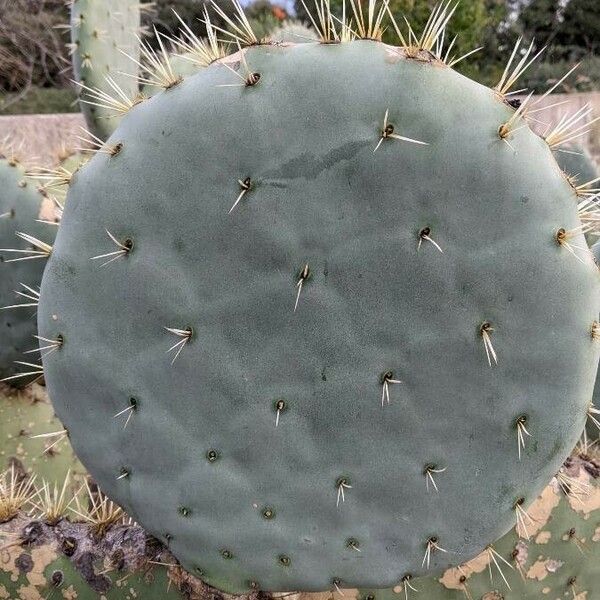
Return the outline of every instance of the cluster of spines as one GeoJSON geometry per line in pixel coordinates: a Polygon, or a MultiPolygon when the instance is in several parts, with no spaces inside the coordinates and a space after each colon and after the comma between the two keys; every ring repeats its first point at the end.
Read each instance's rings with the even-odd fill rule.
{"type": "Polygon", "coordinates": [[[37,520],[41,520],[50,525],[54,525],[69,514],[90,524],[96,533],[101,534],[114,524],[131,523],[133,522],[118,505],[108,498],[95,484],[91,485],[87,479],[73,492],[70,470],[61,483],[42,480],[39,486],[37,476],[24,473],[13,464],[0,475],[0,523],[6,523],[23,511],[37,520]]]}

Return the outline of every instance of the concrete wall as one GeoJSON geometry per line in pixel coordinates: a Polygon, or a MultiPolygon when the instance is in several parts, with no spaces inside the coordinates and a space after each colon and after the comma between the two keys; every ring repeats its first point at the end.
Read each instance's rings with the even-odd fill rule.
{"type": "MultiPolygon", "coordinates": [[[[562,94],[554,94],[545,98],[539,106],[548,106],[563,102],[567,103],[547,109],[535,114],[535,118],[544,123],[539,123],[531,122],[532,128],[542,135],[547,124],[555,125],[565,113],[572,114],[581,108],[588,104],[592,107],[593,111],[587,120],[590,121],[596,117],[600,117],[600,92],[593,92],[594,93],[562,94]]],[[[592,154],[600,165],[600,121],[591,124],[591,134],[581,138],[581,142],[592,154]]]]}
{"type": "Polygon", "coordinates": [[[5,141],[17,150],[17,154],[26,166],[42,166],[51,167],[55,165],[60,154],[66,150],[71,150],[84,145],[76,136],[85,136],[80,128],[86,126],[83,117],[78,113],[71,114],[0,116],[0,140],[5,141]]]}
{"type": "MultiPolygon", "coordinates": [[[[54,165],[60,152],[80,146],[82,142],[76,137],[83,134],[80,128],[84,126],[84,122],[80,114],[61,114],[59,115],[32,115],[0,117],[0,140],[6,139],[20,149],[19,153],[26,164],[34,164],[48,166],[54,165]]],[[[571,113],[588,103],[594,108],[594,114],[600,117],[600,92],[565,95],[553,95],[545,99],[540,106],[566,101],[567,104],[556,106],[536,114],[536,118],[544,123],[531,123],[542,134],[546,123],[555,124],[565,112],[571,113]]],[[[580,141],[588,148],[600,163],[600,121],[592,125],[592,133],[580,141]]]]}

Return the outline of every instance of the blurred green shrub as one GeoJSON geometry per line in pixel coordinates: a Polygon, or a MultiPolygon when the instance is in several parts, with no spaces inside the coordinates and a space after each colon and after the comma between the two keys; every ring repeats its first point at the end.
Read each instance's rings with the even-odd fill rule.
{"type": "Polygon", "coordinates": [[[43,114],[60,113],[79,112],[79,107],[76,103],[76,93],[70,88],[45,88],[31,87],[25,95],[20,97],[17,93],[0,93],[0,115],[27,114],[43,114]]]}

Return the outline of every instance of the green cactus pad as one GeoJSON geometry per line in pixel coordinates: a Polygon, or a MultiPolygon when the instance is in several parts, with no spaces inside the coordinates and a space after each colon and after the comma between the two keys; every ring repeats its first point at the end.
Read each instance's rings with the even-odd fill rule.
{"type": "MultiPolygon", "coordinates": [[[[193,75],[205,67],[201,66],[197,61],[193,60],[194,56],[190,53],[186,53],[180,54],[174,53],[169,56],[169,62],[172,73],[176,76],[180,76],[183,78],[193,75]]],[[[160,87],[152,84],[147,84],[143,86],[142,92],[145,98],[150,98],[164,90],[160,87]]]]}
{"type": "MultiPolygon", "coordinates": [[[[568,459],[562,471],[572,482],[571,495],[565,495],[565,488],[554,478],[529,510],[535,523],[529,527],[530,540],[522,540],[513,530],[492,546],[496,564],[488,551],[458,568],[448,570],[440,577],[401,581],[391,590],[337,590],[333,595],[305,594],[298,596],[299,600],[398,600],[426,598],[430,600],[462,600],[466,598],[490,600],[532,600],[545,597],[592,598],[588,594],[595,591],[600,574],[600,457],[593,451],[587,455],[577,454],[568,459]]],[[[186,574],[167,550],[145,535],[137,526],[114,525],[99,539],[92,526],[64,521],[53,528],[23,515],[0,526],[0,535],[21,541],[5,550],[0,566],[0,592],[13,599],[31,600],[33,589],[41,594],[54,588],[79,599],[95,598],[101,589],[107,599],[122,598],[123,593],[144,598],[174,598],[203,599],[214,593],[193,575],[186,574]]]]}
{"type": "MultiPolygon", "coordinates": [[[[109,76],[131,100],[138,94],[138,84],[137,80],[138,68],[134,61],[140,58],[139,38],[135,37],[140,35],[140,0],[73,0],[71,7],[71,37],[74,74],[77,81],[90,88],[96,88],[108,93],[114,94],[114,90],[106,80],[109,76]]],[[[120,117],[110,110],[81,101],[81,109],[91,132],[102,139],[108,138],[118,124],[120,117]]],[[[90,99],[87,90],[81,90],[80,95],[82,99],[90,99]]]]}
{"type": "Polygon", "coordinates": [[[562,170],[570,177],[573,177],[578,184],[583,184],[591,181],[600,175],[600,170],[594,159],[587,150],[580,146],[576,146],[557,150],[554,154],[557,161],[562,170]]]}
{"type": "Polygon", "coordinates": [[[269,38],[274,42],[291,43],[296,43],[294,44],[316,41],[318,37],[314,29],[312,29],[300,22],[288,21],[283,23],[280,27],[270,34],[269,38]]]}
{"type": "Polygon", "coordinates": [[[441,578],[423,578],[409,582],[405,592],[405,583],[401,582],[392,590],[360,590],[358,594],[345,591],[344,597],[377,600],[418,600],[423,597],[429,600],[462,600],[466,598],[486,600],[530,600],[568,598],[582,599],[595,597],[600,579],[600,467],[600,454],[595,457],[573,457],[567,461],[564,472],[575,481],[582,493],[567,496],[556,479],[545,489],[530,511],[534,522],[530,527],[531,540],[521,540],[514,530],[492,545],[495,554],[493,559],[488,551],[457,569],[446,571],[441,578]],[[502,575],[494,562],[494,558],[502,570],[502,575]]]}
{"type": "Polygon", "coordinates": [[[95,156],[73,179],[63,223],[43,282],[39,324],[44,337],[64,335],[65,345],[43,361],[50,393],[80,458],[108,494],[169,547],[189,571],[201,568],[209,585],[228,591],[246,592],[253,582],[264,590],[323,590],[338,587],[391,587],[403,577],[439,573],[471,558],[514,526],[517,508],[531,504],[574,447],[584,425],[598,360],[598,345],[589,333],[598,315],[599,282],[593,261],[568,251],[584,242],[578,228],[576,197],[543,139],[521,126],[506,145],[497,132],[515,111],[494,92],[463,77],[423,52],[411,54],[370,40],[350,43],[256,46],[245,51],[251,78],[236,55],[225,59],[248,80],[248,86],[226,87],[240,80],[218,62],[131,110],[109,142],[123,145],[117,157],[95,156]],[[132,406],[128,427],[114,415],[132,406]],[[519,458],[518,431],[525,441],[519,458]]]}
{"type": "MultiPolygon", "coordinates": [[[[30,246],[27,242],[17,237],[16,233],[24,233],[33,236],[43,242],[51,244],[56,234],[57,226],[40,223],[37,220],[52,220],[55,215],[52,201],[37,189],[34,182],[26,178],[24,168],[12,159],[0,159],[0,308],[0,379],[12,376],[17,372],[15,361],[37,362],[37,355],[25,356],[23,352],[36,348],[35,336],[37,332],[36,306],[6,309],[2,307],[32,303],[36,302],[17,294],[33,295],[31,291],[26,289],[23,284],[37,291],[41,282],[43,270],[46,264],[46,258],[40,258],[9,263],[8,261],[27,257],[29,255],[10,250],[25,250],[30,246]]],[[[27,379],[17,379],[10,382],[16,386],[27,383],[27,379]]]]}
{"type": "MultiPolygon", "coordinates": [[[[586,426],[586,432],[590,440],[598,440],[600,443],[600,428],[597,424],[600,420],[600,415],[592,412],[593,419],[589,417],[586,426]]],[[[596,382],[593,394],[593,409],[600,409],[600,379],[597,374],[596,378],[596,382]]],[[[598,267],[600,268],[600,242],[596,242],[591,249],[598,267]]],[[[596,328],[596,335],[600,335],[600,333],[596,328]]],[[[600,317],[597,322],[600,323],[600,317]]]]}

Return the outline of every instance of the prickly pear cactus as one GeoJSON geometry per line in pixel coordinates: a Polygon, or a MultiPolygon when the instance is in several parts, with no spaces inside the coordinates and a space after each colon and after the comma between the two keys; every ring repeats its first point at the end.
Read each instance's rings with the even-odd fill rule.
{"type": "Polygon", "coordinates": [[[590,332],[598,316],[598,276],[579,228],[576,192],[558,169],[547,143],[524,126],[500,87],[493,91],[462,77],[424,48],[397,48],[367,39],[335,44],[253,45],[181,82],[169,78],[162,93],[132,109],[107,143],[119,152],[99,154],[73,177],[61,230],[43,282],[39,321],[42,335],[65,343],[43,361],[51,396],[80,459],[111,497],[169,547],[186,568],[220,590],[320,590],[359,586],[391,587],[404,577],[439,573],[474,557],[518,522],[523,536],[530,505],[565,460],[585,425],[598,359],[598,346],[590,332]]]}
{"type": "Polygon", "coordinates": [[[275,42],[292,43],[303,43],[317,41],[318,37],[315,31],[300,22],[290,21],[286,21],[276,30],[270,34],[270,39],[275,42]]]}
{"type": "MultiPolygon", "coordinates": [[[[229,45],[220,41],[217,36],[217,32],[212,27],[209,14],[205,8],[204,17],[208,33],[207,38],[199,39],[188,26],[184,25],[180,38],[175,41],[175,47],[173,52],[166,52],[163,45],[163,52],[160,57],[149,49],[146,45],[142,45],[142,51],[146,56],[147,62],[153,63],[153,67],[146,70],[146,83],[143,87],[142,93],[145,98],[150,98],[162,90],[165,86],[161,84],[161,75],[167,73],[170,87],[177,85],[185,78],[195,74],[202,69],[230,53],[229,45]]],[[[163,41],[159,35],[159,41],[163,41]]]]}
{"type": "Polygon", "coordinates": [[[402,581],[391,590],[361,590],[356,594],[345,591],[344,597],[355,596],[364,600],[398,600],[426,598],[430,600],[462,600],[467,599],[496,600],[528,600],[568,598],[582,599],[595,597],[600,579],[600,455],[591,448],[591,453],[581,453],[570,458],[561,472],[542,493],[530,510],[533,521],[529,526],[530,540],[520,539],[517,532],[512,531],[488,548],[479,556],[458,568],[447,570],[441,577],[402,581]]]}
{"type": "MultiPolygon", "coordinates": [[[[15,361],[33,362],[38,359],[35,354],[27,356],[23,353],[36,348],[35,336],[37,332],[36,311],[40,284],[47,257],[57,229],[55,225],[38,222],[42,220],[54,221],[55,215],[53,203],[32,181],[26,178],[24,168],[14,159],[0,158],[0,349],[0,379],[11,377],[17,372],[15,361]]],[[[17,386],[25,382],[19,379],[9,381],[17,386]]]]}
{"type": "MultiPolygon", "coordinates": [[[[58,158],[58,165],[69,173],[73,173],[83,166],[89,158],[89,154],[81,151],[76,151],[67,150],[61,152],[58,158]]],[[[52,191],[53,195],[60,204],[60,205],[64,205],[64,204],[68,190],[68,184],[61,185],[57,185],[52,191]]]]}
{"type": "MultiPolygon", "coordinates": [[[[600,378],[597,374],[593,397],[592,412],[586,426],[586,434],[590,440],[596,440],[599,444],[600,442],[600,378]]],[[[592,247],[592,252],[598,268],[600,268],[600,242],[596,242],[592,247]]],[[[599,337],[600,335],[600,331],[596,328],[594,331],[594,336],[599,337]]]]}
{"type": "MultiPolygon", "coordinates": [[[[359,590],[337,589],[333,595],[302,594],[299,600],[352,599],[388,600],[425,597],[432,600],[461,600],[466,597],[488,600],[532,600],[544,597],[592,598],[600,576],[600,462],[596,448],[579,447],[579,451],[567,460],[559,474],[541,494],[529,510],[533,520],[529,527],[530,540],[521,539],[517,531],[512,531],[489,547],[478,557],[435,578],[403,579],[390,590],[359,590]]],[[[42,520],[22,515],[0,526],[0,534],[16,542],[5,548],[0,567],[0,592],[11,598],[29,600],[34,590],[41,596],[55,588],[78,598],[95,598],[102,592],[107,599],[121,598],[123,593],[145,598],[196,598],[209,599],[214,592],[195,577],[183,571],[169,551],[135,525],[114,524],[98,533],[98,514],[85,524],[63,519],[52,527],[42,520]]]]}
{"type": "Polygon", "coordinates": [[[555,152],[555,157],[560,167],[568,176],[573,178],[578,183],[585,183],[596,179],[600,174],[600,170],[594,159],[585,148],[578,146],[573,146],[555,152]]]}
{"type": "MultiPolygon", "coordinates": [[[[196,74],[197,72],[205,67],[197,62],[192,54],[188,53],[179,54],[173,53],[169,59],[172,72],[174,77],[183,78],[196,74]]],[[[143,86],[142,94],[147,98],[151,98],[163,89],[158,85],[148,84],[143,86]]]]}
{"type": "Polygon", "coordinates": [[[71,6],[71,48],[75,78],[81,84],[87,88],[80,88],[81,108],[91,133],[105,140],[114,130],[118,124],[119,116],[107,109],[102,100],[91,96],[88,88],[97,89],[109,94],[114,92],[113,82],[130,98],[134,98],[138,93],[138,67],[134,61],[140,58],[140,8],[140,0],[73,0],[71,6]]]}

